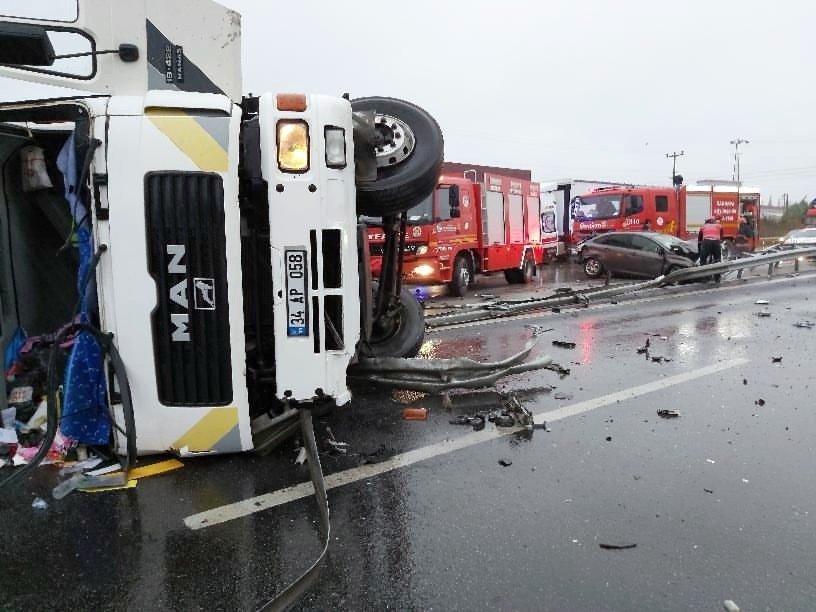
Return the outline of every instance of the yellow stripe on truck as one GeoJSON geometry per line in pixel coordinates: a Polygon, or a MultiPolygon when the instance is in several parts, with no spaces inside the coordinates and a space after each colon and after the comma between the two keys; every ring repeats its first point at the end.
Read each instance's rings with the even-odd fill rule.
{"type": "Polygon", "coordinates": [[[145,114],[157,128],[161,131],[187,156],[203,171],[212,172],[225,172],[228,168],[228,158],[227,151],[191,116],[181,109],[149,109],[145,114]]]}
{"type": "Polygon", "coordinates": [[[207,452],[215,449],[219,441],[229,434],[238,424],[238,410],[234,407],[226,408],[213,408],[200,420],[182,436],[172,444],[171,448],[178,451],[199,452],[207,452]]]}

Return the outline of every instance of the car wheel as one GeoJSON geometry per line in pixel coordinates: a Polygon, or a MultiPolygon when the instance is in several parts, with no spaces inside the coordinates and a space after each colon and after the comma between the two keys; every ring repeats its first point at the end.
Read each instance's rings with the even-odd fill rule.
{"type": "Polygon", "coordinates": [[[404,288],[400,292],[399,306],[396,313],[385,324],[375,325],[369,344],[368,355],[372,357],[413,357],[417,355],[424,340],[425,326],[423,309],[412,292],[404,288]]]}
{"type": "Polygon", "coordinates": [[[591,278],[596,278],[602,275],[604,269],[601,263],[597,258],[593,257],[589,257],[584,260],[583,266],[585,274],[591,278]]]}
{"type": "Polygon", "coordinates": [[[431,115],[417,106],[402,100],[380,97],[354,99],[351,103],[353,112],[373,113],[373,127],[378,142],[383,144],[373,149],[376,160],[376,181],[359,181],[357,185],[357,209],[359,214],[374,216],[395,214],[410,208],[432,192],[437,183],[443,159],[444,142],[440,127],[431,115]]]}
{"type": "Polygon", "coordinates": [[[721,260],[725,261],[733,259],[735,255],[735,248],[733,242],[729,240],[723,240],[721,244],[721,260]]]}
{"type": "Polygon", "coordinates": [[[449,284],[450,290],[452,295],[459,297],[465,296],[472,281],[472,272],[470,263],[466,255],[460,254],[455,259],[451,280],[449,284]]]}

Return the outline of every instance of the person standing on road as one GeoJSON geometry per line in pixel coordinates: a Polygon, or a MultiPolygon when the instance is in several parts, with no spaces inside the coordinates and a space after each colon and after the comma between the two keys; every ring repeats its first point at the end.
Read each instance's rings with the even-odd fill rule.
{"type": "Polygon", "coordinates": [[[708,263],[721,262],[721,248],[723,236],[723,230],[718,218],[713,217],[706,220],[698,234],[698,243],[699,261],[702,266],[708,263]]]}

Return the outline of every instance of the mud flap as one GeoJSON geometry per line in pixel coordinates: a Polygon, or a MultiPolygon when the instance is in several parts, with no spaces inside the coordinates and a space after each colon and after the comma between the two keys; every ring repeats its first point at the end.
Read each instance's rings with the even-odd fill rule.
{"type": "Polygon", "coordinates": [[[331,532],[329,509],[324,477],[320,462],[315,438],[313,422],[310,407],[299,408],[300,413],[299,418],[304,447],[306,452],[312,482],[314,486],[320,517],[321,528],[324,538],[323,550],[311,566],[293,582],[273,598],[259,607],[257,611],[282,611],[297,603],[312,586],[319,575],[327,555],[331,532]]]}

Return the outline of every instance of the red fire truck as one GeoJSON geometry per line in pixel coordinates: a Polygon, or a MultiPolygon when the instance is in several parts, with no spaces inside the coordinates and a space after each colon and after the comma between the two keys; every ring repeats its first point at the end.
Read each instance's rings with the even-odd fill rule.
{"type": "Polygon", "coordinates": [[[656,231],[671,234],[684,239],[694,239],[707,218],[718,217],[723,228],[724,237],[723,248],[726,257],[738,251],[753,251],[757,244],[760,213],[760,195],[757,189],[741,187],[734,183],[707,181],[680,188],[632,186],[603,187],[574,198],[571,203],[572,232],[571,247],[593,235],[610,231],[656,231]]]}
{"type": "Polygon", "coordinates": [[[811,201],[802,218],[802,223],[807,227],[816,227],[816,198],[811,201]]]}
{"type": "MultiPolygon", "coordinates": [[[[465,294],[476,274],[503,272],[508,282],[521,284],[530,282],[538,265],[544,262],[550,253],[554,254],[557,240],[554,205],[541,203],[538,183],[519,178],[487,172],[466,171],[464,176],[456,174],[443,174],[433,194],[408,211],[405,221],[405,242],[403,246],[403,281],[408,284],[420,285],[449,284],[452,294],[461,296],[465,294]]],[[[380,275],[385,237],[381,227],[371,225],[368,232],[372,271],[375,276],[380,275]]]]}

